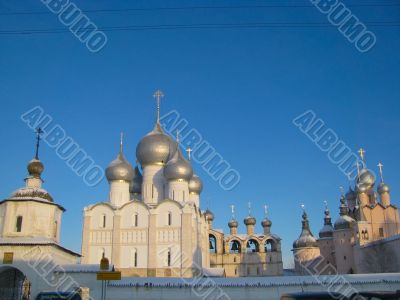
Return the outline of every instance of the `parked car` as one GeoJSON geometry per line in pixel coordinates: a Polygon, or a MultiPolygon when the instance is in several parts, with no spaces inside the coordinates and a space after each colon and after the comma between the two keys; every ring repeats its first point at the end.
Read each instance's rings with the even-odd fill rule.
{"type": "Polygon", "coordinates": [[[291,293],[285,294],[280,297],[280,300],[331,300],[350,300],[347,297],[339,293],[332,292],[332,293],[324,291],[322,292],[301,292],[291,293]]]}
{"type": "Polygon", "coordinates": [[[74,292],[41,292],[36,298],[36,300],[81,300],[81,296],[78,293],[74,292]]]}

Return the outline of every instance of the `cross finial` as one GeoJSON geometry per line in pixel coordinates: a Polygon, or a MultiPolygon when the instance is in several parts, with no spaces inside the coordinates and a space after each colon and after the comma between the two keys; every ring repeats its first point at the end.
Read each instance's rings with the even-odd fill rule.
{"type": "Polygon", "coordinates": [[[161,90],[157,90],[153,95],[154,99],[155,98],[157,102],[157,123],[159,123],[160,119],[160,102],[161,98],[165,97],[164,96],[163,92],[161,90]]]}
{"type": "Polygon", "coordinates": [[[301,208],[303,211],[304,213],[305,211],[305,205],[303,204],[301,204],[301,208]]]}
{"type": "Polygon", "coordinates": [[[365,153],[366,151],[362,148],[361,147],[358,151],[359,154],[361,159],[363,162],[364,164],[365,160],[365,153]]]}
{"type": "Polygon", "coordinates": [[[189,147],[186,149],[186,153],[187,151],[189,162],[191,159],[191,154],[193,150],[189,147]]]}
{"type": "Polygon", "coordinates": [[[325,200],[324,202],[325,208],[326,209],[328,209],[328,201],[325,200]]]}
{"type": "Polygon", "coordinates": [[[36,130],[36,140],[37,140],[36,144],[36,148],[35,159],[39,160],[39,148],[40,144],[41,136],[44,132],[43,131],[39,126],[36,130]]]}
{"type": "Polygon", "coordinates": [[[248,202],[248,215],[251,216],[251,202],[248,202]]]}
{"type": "Polygon", "coordinates": [[[377,165],[379,169],[380,173],[381,180],[382,184],[384,182],[383,175],[383,165],[380,161],[378,165],[377,165]]]}
{"type": "Polygon", "coordinates": [[[123,132],[121,132],[120,135],[120,153],[124,152],[123,151],[123,132]]]}
{"type": "Polygon", "coordinates": [[[341,185],[339,188],[342,196],[344,196],[344,189],[341,185]]]}
{"type": "Polygon", "coordinates": [[[264,209],[265,217],[267,217],[268,211],[268,205],[264,205],[264,209]]]}
{"type": "Polygon", "coordinates": [[[180,133],[178,128],[176,131],[176,140],[178,144],[179,147],[180,141],[180,133]]]}
{"type": "Polygon", "coordinates": [[[235,206],[234,205],[230,205],[231,209],[232,219],[235,219],[235,215],[234,217],[235,212],[235,210],[234,212],[235,206]]]}

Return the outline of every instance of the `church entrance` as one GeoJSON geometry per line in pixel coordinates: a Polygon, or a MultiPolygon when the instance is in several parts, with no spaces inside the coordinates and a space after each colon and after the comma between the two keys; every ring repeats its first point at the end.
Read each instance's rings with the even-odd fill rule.
{"type": "Polygon", "coordinates": [[[31,284],[23,273],[16,268],[8,267],[9,268],[0,269],[0,300],[30,300],[30,292],[31,284]]]}

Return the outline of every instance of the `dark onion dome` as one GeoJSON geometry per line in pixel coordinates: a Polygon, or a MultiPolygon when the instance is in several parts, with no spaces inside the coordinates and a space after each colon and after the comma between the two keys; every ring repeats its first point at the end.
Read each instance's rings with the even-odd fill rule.
{"type": "Polygon", "coordinates": [[[203,184],[201,178],[195,174],[194,173],[192,177],[189,181],[188,188],[189,186],[189,191],[190,193],[199,194],[201,193],[203,188],[203,184]]]}
{"type": "Polygon", "coordinates": [[[130,193],[133,194],[141,194],[142,185],[143,179],[142,175],[137,165],[134,169],[132,182],[131,180],[130,185],[130,193]]]}
{"type": "Polygon", "coordinates": [[[357,179],[357,186],[364,185],[370,187],[371,187],[374,185],[375,181],[375,177],[371,171],[367,169],[363,168],[360,172],[360,173],[357,179]]]}
{"type": "Polygon", "coordinates": [[[106,175],[107,179],[109,182],[113,181],[117,181],[119,180],[131,182],[133,178],[134,174],[133,168],[132,167],[130,163],[125,159],[122,150],[122,148],[119,153],[117,158],[110,163],[106,169],[106,175]]]}
{"type": "Polygon", "coordinates": [[[261,224],[263,228],[266,227],[271,227],[272,225],[272,221],[266,217],[262,220],[261,224]]]}
{"type": "Polygon", "coordinates": [[[378,187],[378,192],[379,194],[388,193],[390,192],[390,187],[388,185],[383,182],[381,182],[378,187]]]}
{"type": "Polygon", "coordinates": [[[333,228],[331,220],[330,212],[328,208],[326,208],[324,212],[325,215],[324,220],[324,225],[322,229],[320,230],[319,235],[320,238],[324,238],[333,237],[333,228]]]}
{"type": "Polygon", "coordinates": [[[348,215],[348,208],[345,202],[345,200],[344,196],[341,196],[340,203],[341,201],[340,208],[340,213],[339,211],[340,216],[339,217],[336,221],[334,225],[334,229],[337,230],[344,229],[348,229],[352,227],[355,222],[355,220],[348,215]]]}
{"type": "Polygon", "coordinates": [[[294,241],[293,245],[293,249],[303,248],[314,247],[318,247],[318,244],[312,233],[310,229],[309,224],[308,218],[306,213],[304,210],[302,217],[302,231],[298,239],[294,241]]]}
{"type": "Polygon", "coordinates": [[[228,223],[228,227],[231,228],[237,228],[238,226],[238,221],[234,219],[231,219],[228,223]]]}
{"type": "Polygon", "coordinates": [[[244,223],[247,227],[247,225],[254,225],[256,224],[256,220],[255,217],[254,217],[250,215],[249,215],[244,219],[244,223]]]}
{"type": "Polygon", "coordinates": [[[43,164],[40,160],[35,158],[36,159],[33,159],[28,163],[27,168],[29,175],[38,178],[40,178],[40,176],[44,169],[44,165],[43,164]]]}
{"type": "Polygon", "coordinates": [[[193,170],[190,162],[183,157],[179,148],[178,148],[173,157],[169,160],[164,169],[164,174],[165,178],[169,181],[174,180],[183,180],[188,181],[192,178],[193,174],[193,170]]]}
{"type": "Polygon", "coordinates": [[[176,150],[177,144],[167,135],[163,131],[159,122],[157,122],[153,130],[141,139],[136,149],[136,156],[140,164],[143,166],[155,164],[159,164],[163,165],[172,157],[176,150]]]}
{"type": "Polygon", "coordinates": [[[353,190],[351,186],[349,186],[349,189],[345,196],[347,200],[351,200],[349,201],[356,199],[357,195],[357,193],[353,190]]]}
{"type": "Polygon", "coordinates": [[[214,214],[208,209],[207,209],[204,214],[205,214],[206,219],[209,221],[213,221],[214,219],[214,214]]]}
{"type": "Polygon", "coordinates": [[[42,201],[55,202],[54,201],[52,197],[45,189],[33,187],[23,187],[13,192],[10,198],[12,200],[37,200],[42,201]]]}

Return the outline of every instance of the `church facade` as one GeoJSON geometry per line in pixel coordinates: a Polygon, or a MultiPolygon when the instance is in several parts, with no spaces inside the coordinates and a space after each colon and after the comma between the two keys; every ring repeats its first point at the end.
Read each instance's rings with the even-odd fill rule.
{"type": "MultiPolygon", "coordinates": [[[[264,276],[281,275],[283,270],[279,237],[272,235],[267,228],[263,234],[255,234],[253,229],[256,221],[252,216],[248,221],[248,230],[247,235],[232,234],[224,237],[223,233],[212,228],[213,214],[208,210],[204,211],[200,210],[200,196],[203,186],[201,179],[194,173],[188,148],[188,158],[182,153],[178,137],[174,140],[164,132],[160,124],[159,103],[162,93],[158,90],[154,95],[157,100],[157,117],[153,130],[142,138],[136,147],[136,157],[138,165],[134,167],[128,162],[123,153],[122,140],[117,158],[110,163],[106,170],[106,176],[109,183],[109,191],[108,200],[84,207],[84,216],[82,246],[82,263],[89,264],[98,263],[103,255],[125,276],[188,277],[204,273],[217,274],[221,276],[264,276]],[[233,242],[239,243],[238,249],[232,250],[229,245],[233,242]],[[267,247],[274,250],[266,252],[267,247]],[[251,250],[247,245],[254,245],[251,250]]],[[[271,227],[270,223],[263,228],[271,227]]]]}
{"type": "Polygon", "coordinates": [[[384,182],[382,169],[383,165],[379,162],[380,182],[375,189],[376,179],[373,173],[365,167],[364,149],[359,150],[362,168],[359,167],[358,174],[354,186],[350,186],[347,193],[340,195],[339,218],[332,224],[329,208],[325,208],[324,224],[319,233],[319,238],[314,237],[310,228],[307,213],[303,211],[302,231],[299,238],[293,244],[296,272],[300,274],[321,273],[329,274],[338,273],[342,274],[357,273],[400,272],[400,266],[398,250],[400,243],[400,221],[398,208],[391,201],[389,185],[384,182]]]}

